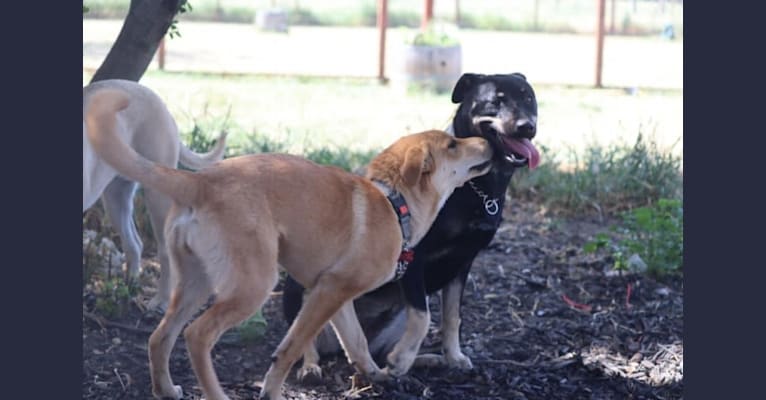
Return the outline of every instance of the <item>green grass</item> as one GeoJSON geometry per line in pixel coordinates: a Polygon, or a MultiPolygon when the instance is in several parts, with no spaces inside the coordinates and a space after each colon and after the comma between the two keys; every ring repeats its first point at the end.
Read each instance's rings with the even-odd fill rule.
{"type": "Polygon", "coordinates": [[[663,198],[682,199],[682,163],[680,157],[660,149],[656,142],[648,141],[640,132],[633,144],[619,143],[604,146],[596,143],[589,144],[582,153],[572,149],[565,157],[553,156],[533,171],[523,170],[516,176],[510,190],[512,196],[544,203],[550,210],[572,214],[595,213],[601,216],[613,216],[623,211],[643,206],[651,206],[663,198]]]}
{"type": "MultiPolygon", "coordinates": [[[[320,163],[337,165],[352,171],[367,162],[375,153],[405,134],[447,126],[455,108],[447,94],[399,90],[370,81],[309,78],[239,77],[198,74],[150,72],[142,78],[142,83],[158,92],[176,119],[185,142],[200,151],[208,148],[223,128],[230,131],[226,156],[257,152],[285,152],[305,155],[320,163]]],[[[536,85],[539,108],[538,136],[534,139],[541,151],[541,164],[537,170],[514,177],[514,196],[538,196],[553,207],[576,210],[599,210],[606,213],[650,203],[661,197],[678,198],[682,166],[682,93],[671,90],[643,90],[635,96],[620,90],[593,89],[536,85]]],[[[83,79],[85,84],[91,75],[84,72],[83,79]]]]}
{"type": "MultiPolygon", "coordinates": [[[[203,134],[213,138],[223,129],[229,129],[229,146],[235,149],[250,146],[251,137],[266,138],[283,146],[280,150],[301,154],[317,148],[344,148],[357,152],[381,149],[403,135],[429,129],[446,127],[455,110],[448,93],[409,92],[367,80],[241,76],[229,76],[189,73],[168,73],[148,71],[140,82],[156,91],[165,101],[183,133],[191,132],[197,125],[203,134]]],[[[657,145],[657,152],[671,152],[680,157],[683,148],[681,142],[673,146],[682,136],[683,97],[680,91],[660,91],[642,90],[638,95],[631,95],[621,90],[597,90],[575,87],[536,85],[539,108],[538,135],[534,142],[546,148],[541,151],[543,165],[550,160],[569,165],[572,151],[583,153],[589,144],[607,146],[617,143],[633,143],[639,132],[657,145]]],[[[83,73],[83,85],[89,80],[90,74],[83,73]]]]}

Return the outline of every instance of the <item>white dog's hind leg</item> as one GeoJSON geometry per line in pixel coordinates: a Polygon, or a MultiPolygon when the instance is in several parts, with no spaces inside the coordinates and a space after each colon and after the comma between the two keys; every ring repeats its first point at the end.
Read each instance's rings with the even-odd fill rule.
{"type": "Polygon", "coordinates": [[[130,278],[134,279],[138,277],[142,248],[143,244],[137,231],[133,218],[133,200],[137,184],[120,177],[116,177],[106,188],[102,196],[102,200],[106,211],[110,221],[120,236],[122,249],[125,253],[128,273],[130,278]]]}
{"type": "Polygon", "coordinates": [[[165,219],[171,206],[171,200],[165,196],[155,191],[145,188],[144,191],[144,197],[151,223],[154,236],[157,243],[157,248],[160,265],[160,275],[155,296],[148,302],[148,309],[157,309],[161,311],[166,311],[169,302],[171,290],[177,284],[176,276],[171,272],[164,231],[165,219]]]}

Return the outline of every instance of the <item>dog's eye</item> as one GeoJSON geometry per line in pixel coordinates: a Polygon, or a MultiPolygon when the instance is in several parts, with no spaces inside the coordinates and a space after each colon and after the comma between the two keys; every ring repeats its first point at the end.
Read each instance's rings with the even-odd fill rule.
{"type": "Polygon", "coordinates": [[[533,102],[533,98],[530,96],[531,97],[527,97],[526,101],[529,103],[532,103],[533,102]]]}
{"type": "Polygon", "coordinates": [[[457,141],[453,139],[449,142],[448,147],[448,149],[455,149],[457,146],[457,141]]]}
{"type": "Polygon", "coordinates": [[[503,98],[505,97],[505,93],[503,92],[497,92],[496,96],[499,98],[503,98]]]}

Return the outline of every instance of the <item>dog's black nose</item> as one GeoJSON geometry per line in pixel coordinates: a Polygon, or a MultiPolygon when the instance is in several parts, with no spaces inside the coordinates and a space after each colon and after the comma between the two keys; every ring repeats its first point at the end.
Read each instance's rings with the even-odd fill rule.
{"type": "Polygon", "coordinates": [[[526,138],[530,139],[535,137],[536,132],[536,126],[532,121],[525,119],[517,121],[516,127],[517,135],[526,138]]]}

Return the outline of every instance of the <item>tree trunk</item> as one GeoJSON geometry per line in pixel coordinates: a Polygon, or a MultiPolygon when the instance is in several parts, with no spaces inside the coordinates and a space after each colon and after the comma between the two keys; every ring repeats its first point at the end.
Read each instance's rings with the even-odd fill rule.
{"type": "Polygon", "coordinates": [[[123,79],[138,81],[144,73],[151,62],[161,40],[165,35],[172,22],[185,0],[131,0],[128,14],[125,19],[123,26],[117,38],[102,64],[98,69],[91,80],[91,82],[108,79],[123,79]]]}

